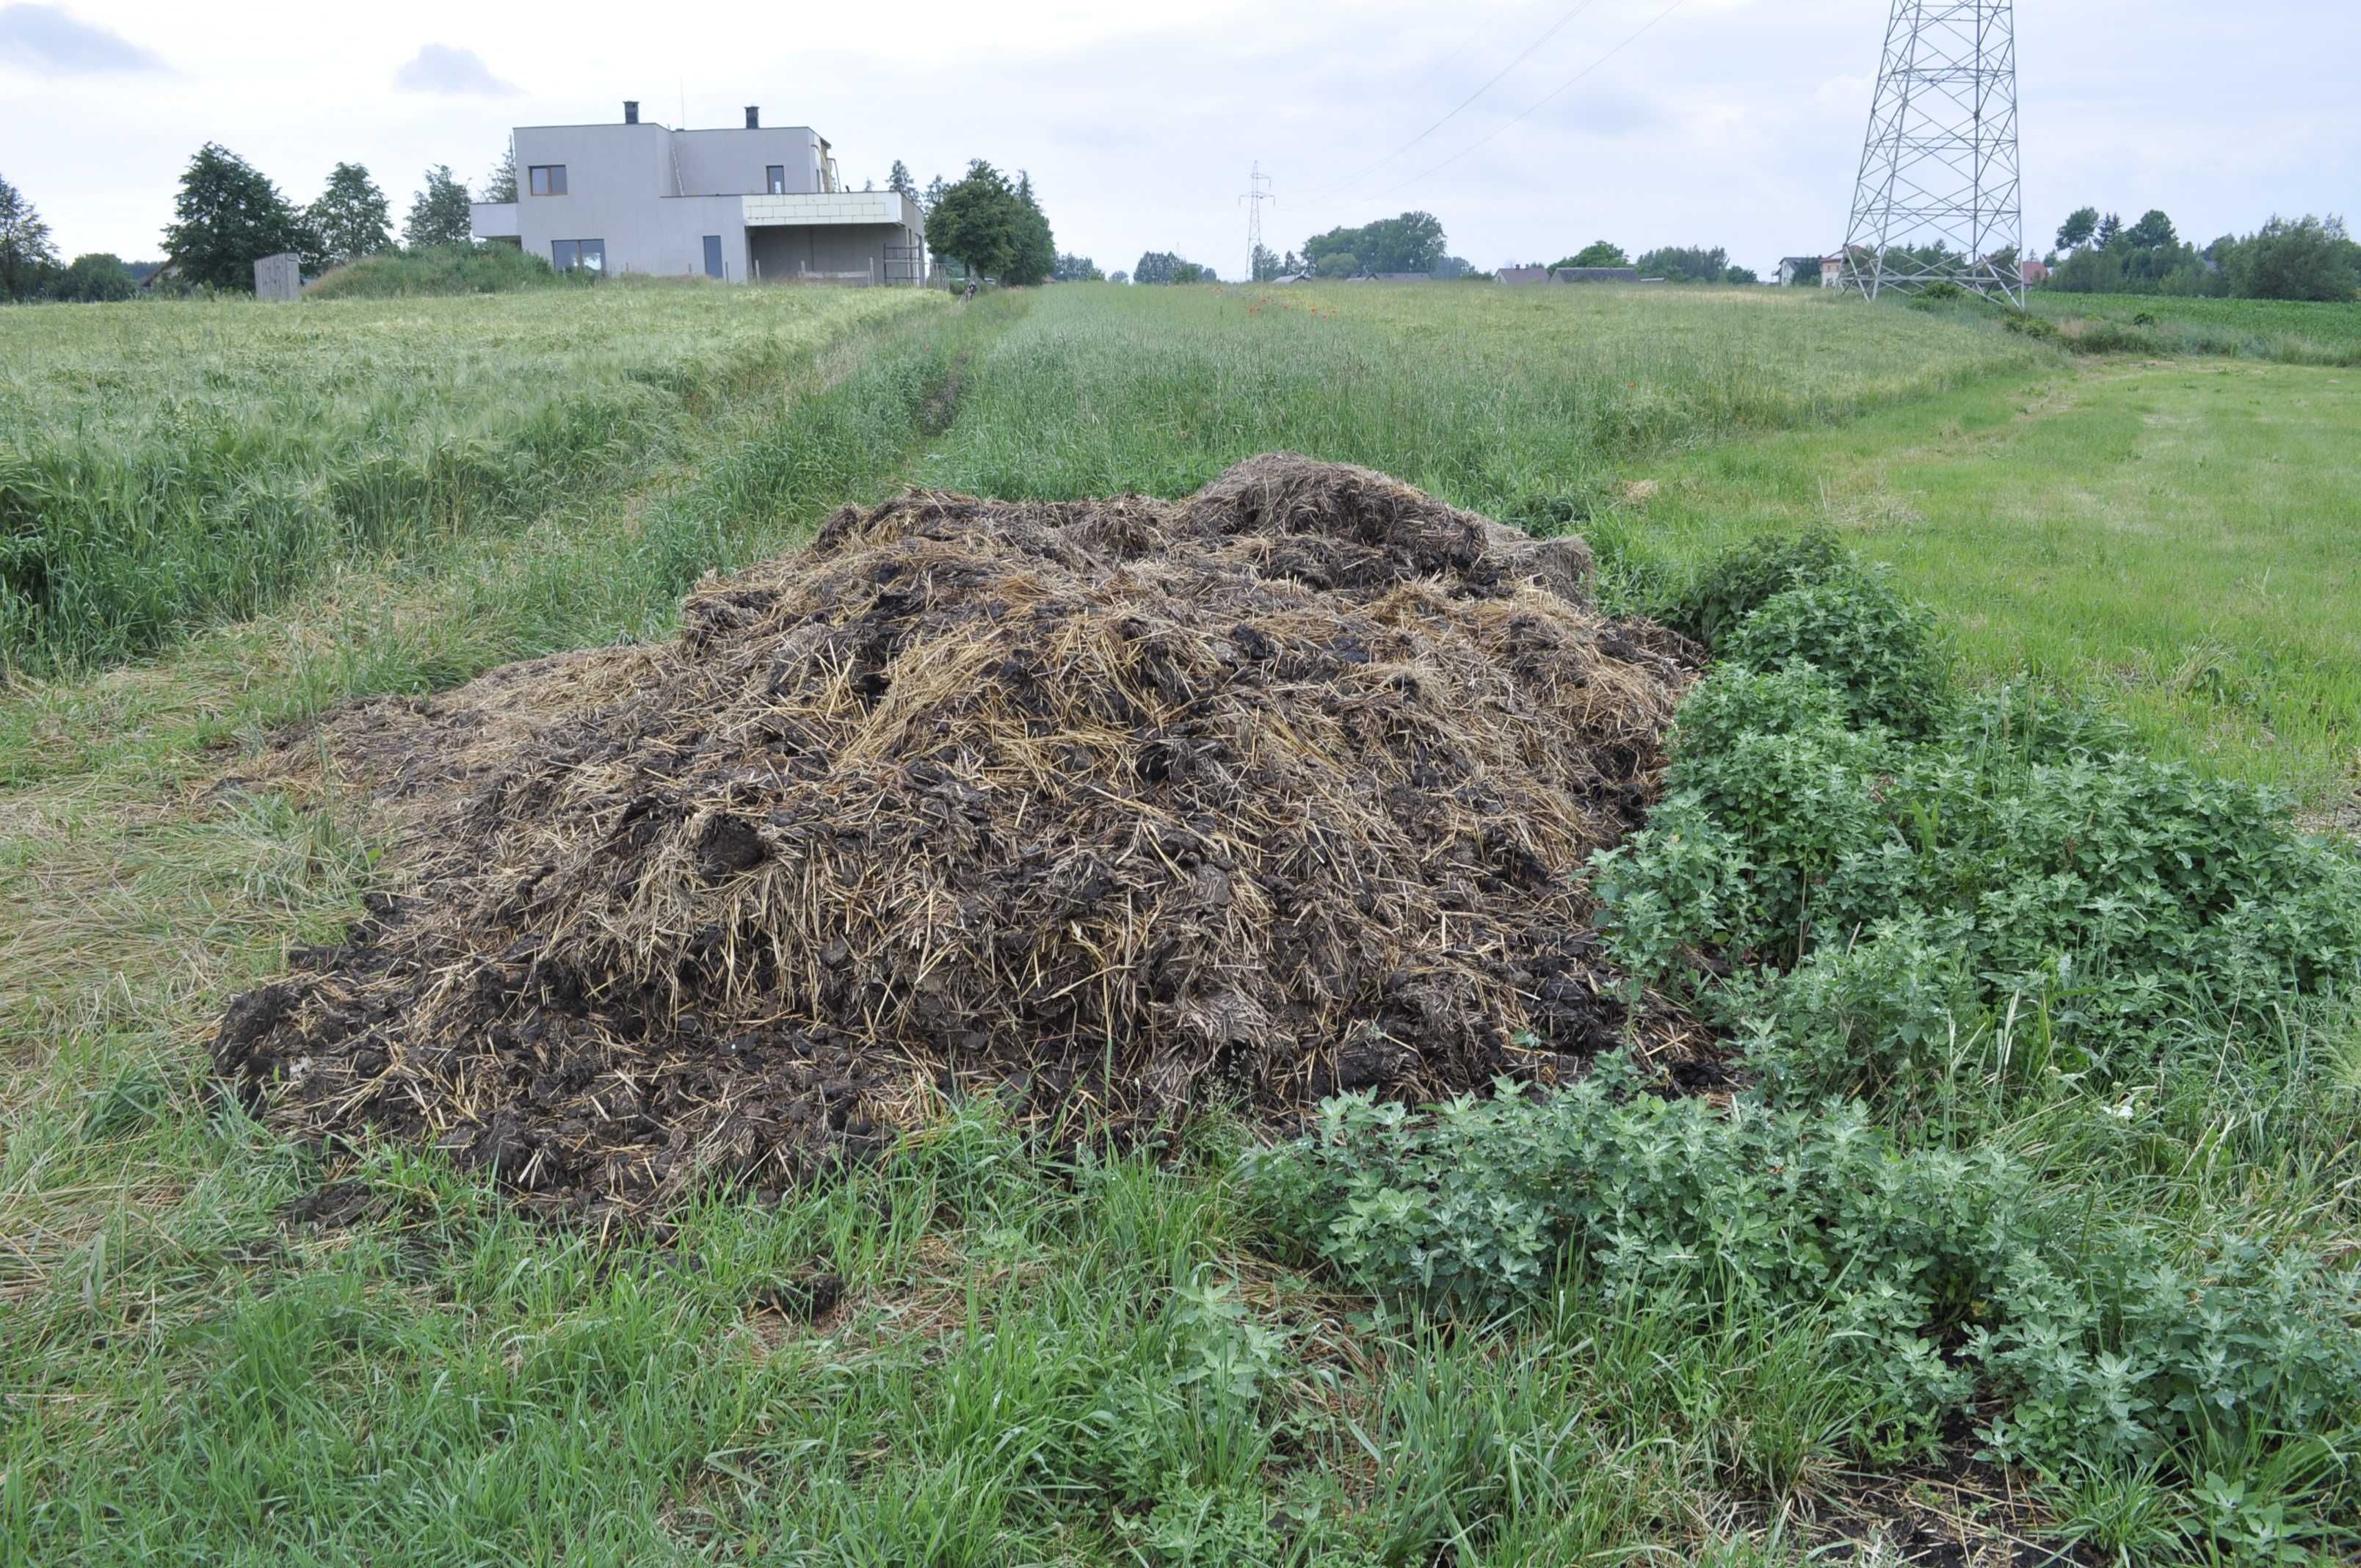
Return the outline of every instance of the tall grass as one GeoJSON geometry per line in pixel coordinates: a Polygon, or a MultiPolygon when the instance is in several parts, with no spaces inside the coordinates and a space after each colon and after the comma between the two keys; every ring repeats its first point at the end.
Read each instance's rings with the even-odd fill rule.
{"type": "Polygon", "coordinates": [[[332,561],[381,552],[405,555],[478,528],[510,526],[568,496],[629,486],[680,456],[697,421],[778,380],[831,340],[870,320],[945,307],[921,291],[603,290],[437,302],[331,301],[278,309],[250,302],[179,303],[135,312],[38,308],[0,317],[0,665],[39,671],[132,658],[199,627],[261,610],[332,561]]]}
{"type": "Polygon", "coordinates": [[[1601,485],[1631,454],[1828,421],[1995,374],[2031,371],[2058,362],[2056,352],[1969,323],[1853,309],[1794,291],[1451,289],[1367,284],[1253,291],[1076,286],[1049,291],[1026,323],[997,344],[972,379],[962,421],[928,465],[929,478],[982,493],[1060,499],[1117,492],[1186,493],[1239,458],[1278,447],[1367,465],[1494,515],[1512,516],[1601,485]]]}

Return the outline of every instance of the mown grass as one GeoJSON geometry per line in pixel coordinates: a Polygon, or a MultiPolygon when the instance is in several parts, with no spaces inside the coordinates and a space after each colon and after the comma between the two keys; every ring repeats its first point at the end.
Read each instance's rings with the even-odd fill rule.
{"type": "MultiPolygon", "coordinates": [[[[1869,527],[1890,462],[1949,464],[1955,554],[1894,559],[1910,590],[1984,610],[1967,568],[2024,519],[1983,516],[1971,470],[2021,424],[2058,422],[2051,480],[2072,470],[2086,409],[2120,442],[2150,427],[2058,351],[1969,322],[1731,295],[1536,297],[1340,287],[1261,308],[1249,291],[1058,290],[897,314],[838,333],[748,399],[703,398],[685,359],[679,438],[647,465],[397,549],[332,552],[279,587],[268,609],[160,641],[137,663],[19,679],[0,702],[0,1557],[42,1561],[1802,1563],[1841,1519],[1917,1505],[1990,1551],[2081,1539],[2104,1561],[2230,1560],[2247,1538],[2333,1560],[2336,1541],[2247,1531],[2241,1507],[2136,1464],[2042,1476],[1877,1469],[1877,1393],[1840,1372],[1857,1328],[1735,1289],[1704,1259],[1699,1290],[1614,1295],[1577,1266],[1501,1322],[1442,1324],[1291,1251],[1234,1156],[1256,1129],[1201,1125],[1170,1149],[1105,1159],[1027,1144],[980,1107],[951,1108],[887,1165],[767,1204],[718,1193],[658,1234],[594,1236],[528,1226],[487,1190],[399,1149],[336,1171],[274,1141],[207,1089],[203,1046],[228,997],[350,920],[376,872],[337,800],[291,801],[239,787],[240,755],[272,727],[350,696],[446,685],[505,658],[667,630],[683,586],[796,541],[828,507],[910,477],[1020,495],[1188,489],[1238,456],[1281,444],[1385,467],[1483,509],[1586,531],[1612,550],[1619,594],[1669,585],[1724,540],[1864,508],[1851,537],[1880,552],[1910,519],[1869,527]],[[800,1308],[821,1273],[842,1279],[844,1302],[808,1324],[800,1308]],[[289,1206],[335,1175],[350,1180],[315,1223],[289,1206]]],[[[2349,1094],[2361,1074],[2361,1032],[2333,1012],[2287,1017],[2265,1063],[2243,999],[2235,1021],[2192,1014],[2164,1076],[2100,1097],[2057,1080],[2034,1097],[1986,1058],[1956,1061],[1957,1137],[2040,1184],[2048,1202],[2193,1239],[2232,1227],[2336,1255],[2356,1224],[2349,1094]]],[[[2180,436],[2210,455],[2147,505],[2168,535],[2196,508],[2226,537],[2247,521],[2222,498],[2282,477],[2289,527],[2258,553],[2298,553],[2323,493],[2301,474],[2338,463],[2324,429],[2278,464],[2201,400],[2180,436]]],[[[2304,1505],[2351,1457],[2336,1436],[2277,1470],[2228,1464],[2249,1515],[2304,1505]]],[[[2159,549],[2115,563],[2125,599],[2187,598],[2159,549]]],[[[545,302],[514,297],[404,306],[499,331],[545,302]]],[[[2283,600],[2243,600],[2214,635],[2245,660],[2283,600]]],[[[1760,1238],[1766,1218],[1743,1205],[1692,1215],[1712,1234],[1760,1238]]],[[[2123,609],[2098,597],[2074,632],[2103,652],[2123,609]]],[[[2267,371],[2277,395],[2320,402],[2323,372],[2267,371]]],[[[2213,756],[2222,772],[2271,772],[2261,744],[2213,756]]],[[[2087,687],[2096,667],[2060,654],[2047,675],[2087,687]]],[[[2277,692],[2293,657],[2253,677],[2277,692]]]]}
{"type": "Polygon", "coordinates": [[[1722,545],[1757,534],[1825,527],[1897,569],[1911,590],[1936,605],[1959,652],[1988,680],[2019,675],[2096,698],[2136,726],[2144,746],[2219,773],[2278,783],[2329,814],[2349,809],[2361,769],[2361,562],[2350,546],[2361,510],[2361,378],[2314,368],[2180,361],[2088,365],[2031,387],[1993,384],[1848,425],[1729,444],[1631,469],[1653,493],[1620,498],[1587,530],[1635,574],[1629,589],[1642,599],[1722,545]]]}
{"type": "Polygon", "coordinates": [[[0,667],[39,671],[122,661],[205,626],[254,615],[335,563],[371,554],[419,554],[483,526],[507,526],[570,499],[630,487],[688,456],[701,420],[740,400],[758,400],[844,333],[871,321],[943,308],[917,291],[743,291],[621,287],[444,302],[334,300],[280,309],[249,301],[176,303],[170,310],[33,308],[0,318],[0,667]]]}

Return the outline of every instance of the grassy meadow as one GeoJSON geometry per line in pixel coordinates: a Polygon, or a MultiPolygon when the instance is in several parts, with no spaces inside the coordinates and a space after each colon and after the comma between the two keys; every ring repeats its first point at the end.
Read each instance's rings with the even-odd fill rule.
{"type": "Polygon", "coordinates": [[[334,563],[368,555],[415,555],[478,528],[507,527],[575,497],[627,488],[691,455],[701,425],[775,391],[843,334],[940,303],[915,293],[613,288],[587,302],[562,291],[423,301],[322,301],[274,313],[245,301],[177,304],[170,311],[10,311],[0,321],[0,665],[40,670],[115,661],[148,651],[191,629],[253,616],[334,563]]]}
{"type": "Polygon", "coordinates": [[[2361,728],[2352,551],[2361,389],[2349,371],[2247,356],[2088,358],[1975,319],[1775,291],[1058,288],[989,297],[609,287],[465,299],[0,311],[0,1559],[14,1562],[1804,1564],[1858,1541],[1861,1561],[2223,1563],[2349,1562],[2361,1495],[2349,1289],[2361,1245],[2361,1042],[2336,908],[2349,854],[2293,839],[2257,782],[2351,822],[2361,728]],[[1612,879],[1618,951],[1664,958],[1710,896],[1773,932],[1859,835],[1911,847],[1849,895],[1905,921],[1783,957],[1756,996],[1704,987],[1763,1064],[1763,1100],[1728,1107],[1615,1089],[1554,1112],[1500,1104],[1274,1154],[1261,1128],[1213,1122],[1142,1155],[1060,1154],[977,1105],[951,1107],[886,1163],[769,1204],[716,1192],[656,1233],[603,1236],[527,1223],[488,1188],[399,1147],[332,1168],[271,1137],[210,1088],[205,1047],[227,1001],[356,917],[381,853],[343,803],[241,787],[246,761],[273,729],[355,696],[445,687],[507,659],[667,631],[687,585],[798,543],[830,508],[913,481],[1017,497],[1181,491],[1275,446],[1368,464],[1493,514],[1593,539],[1610,600],[1680,618],[1730,593],[1731,545],[1823,527],[1887,573],[1815,578],[1719,651],[1733,671],[1694,719],[1693,802],[1612,879]],[[1856,736],[1778,651],[1865,604],[1859,690],[1884,694],[1856,736]],[[1709,738],[1753,715],[1731,756],[1796,745],[1809,763],[1744,812],[1709,738]],[[2193,884],[2134,876],[2158,820],[2220,832],[2193,884]],[[2091,845],[2088,896],[2023,871],[2034,841],[2091,845]],[[1464,1294],[1425,1291],[1416,1258],[1477,1257],[1464,1294]],[[1876,683],[1905,653],[1911,709],[1876,683]],[[1418,1195],[1466,1195],[1446,1232],[1418,1195]],[[2027,686],[2095,706],[2059,718],[2027,686]]]}
{"type": "Polygon", "coordinates": [[[1841,309],[1840,302],[1794,291],[1514,291],[1469,284],[1433,289],[1362,284],[1178,291],[1075,289],[1047,291],[1017,328],[995,343],[967,390],[961,422],[927,456],[928,479],[980,493],[1058,499],[1121,492],[1185,494],[1245,455],[1281,448],[1364,464],[1492,515],[1519,516],[1605,486],[1633,456],[1832,421],[1992,377],[2029,376],[2056,355],[1971,323],[1841,309]]]}
{"type": "Polygon", "coordinates": [[[1620,500],[1590,529],[1638,578],[1672,577],[1722,546],[1765,532],[1828,528],[1882,562],[1938,609],[1961,656],[1987,680],[2021,676],[2098,700],[2135,724],[2146,747],[2211,772],[2277,784],[2326,812],[2350,803],[2361,762],[2361,561],[2350,545],[2361,510],[2361,375],[2224,359],[2103,360],[2026,384],[1983,386],[1849,423],[1703,449],[1635,469],[1651,493],[1620,500]]]}

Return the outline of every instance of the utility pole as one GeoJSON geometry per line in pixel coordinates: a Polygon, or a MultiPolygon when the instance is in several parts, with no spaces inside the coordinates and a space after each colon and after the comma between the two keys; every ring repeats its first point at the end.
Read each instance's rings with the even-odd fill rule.
{"type": "Polygon", "coordinates": [[[1873,300],[1886,287],[1915,292],[1940,281],[2023,305],[2022,231],[2013,0],[1894,0],[1846,236],[1843,284],[1873,300]]]}
{"type": "Polygon", "coordinates": [[[1247,281],[1256,281],[1256,261],[1263,248],[1260,207],[1265,201],[1276,203],[1276,195],[1264,188],[1271,183],[1270,177],[1260,175],[1258,159],[1252,164],[1249,192],[1239,196],[1237,200],[1246,204],[1248,216],[1249,259],[1245,277],[1247,281]]]}

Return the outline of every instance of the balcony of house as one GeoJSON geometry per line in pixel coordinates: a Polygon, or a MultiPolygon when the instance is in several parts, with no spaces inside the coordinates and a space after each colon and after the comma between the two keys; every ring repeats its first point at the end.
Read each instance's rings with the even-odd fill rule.
{"type": "Polygon", "coordinates": [[[750,195],[741,198],[749,253],[749,274],[758,281],[809,281],[916,285],[923,280],[923,221],[913,200],[896,192],[834,192],[750,195]]]}
{"type": "Polygon", "coordinates": [[[502,239],[516,242],[521,240],[519,203],[513,201],[505,203],[475,203],[470,204],[470,225],[472,236],[478,240],[502,239]]]}

